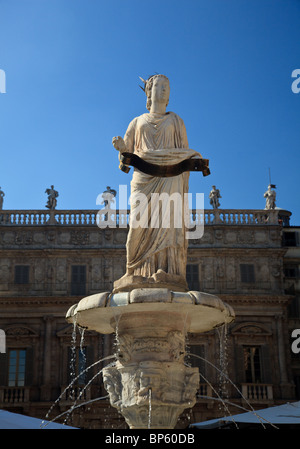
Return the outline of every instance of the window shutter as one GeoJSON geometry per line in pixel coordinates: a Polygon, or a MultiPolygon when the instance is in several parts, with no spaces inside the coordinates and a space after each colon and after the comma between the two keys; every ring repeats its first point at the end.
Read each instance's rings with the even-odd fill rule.
{"type": "MultiPolygon", "coordinates": [[[[189,361],[193,368],[194,367],[198,367],[199,369],[200,374],[204,374],[202,375],[205,376],[205,370],[206,364],[204,360],[205,356],[205,347],[206,346],[197,344],[195,345],[189,345],[189,350],[187,354],[188,358],[189,356],[189,361]],[[193,354],[200,357],[202,358],[194,357],[193,354]],[[190,357],[189,355],[190,352],[190,357]]],[[[204,382],[204,381],[200,376],[200,381],[204,382]]]]}
{"type": "Polygon", "coordinates": [[[192,290],[198,291],[200,289],[199,282],[199,266],[196,264],[188,264],[186,267],[186,278],[189,289],[192,290]]]}
{"type": "Polygon", "coordinates": [[[237,383],[245,383],[245,374],[244,355],[244,350],[243,346],[239,345],[235,345],[235,355],[236,375],[236,379],[237,383]]]}
{"type": "Polygon", "coordinates": [[[71,268],[71,294],[74,295],[82,295],[86,294],[86,266],[84,265],[73,265],[71,268]]]}
{"type": "Polygon", "coordinates": [[[5,353],[1,353],[0,356],[0,386],[7,386],[8,382],[8,354],[7,352],[5,353]]]}
{"type": "Polygon", "coordinates": [[[34,348],[30,347],[26,349],[26,353],[25,370],[25,384],[26,386],[30,386],[34,384],[33,373],[33,349],[34,348]]]}
{"type": "Polygon", "coordinates": [[[254,265],[252,264],[241,264],[240,266],[241,282],[248,283],[253,283],[255,282],[255,278],[254,265]]]}
{"type": "MultiPolygon", "coordinates": [[[[90,345],[86,347],[86,368],[88,368],[94,361],[94,347],[91,345],[90,345]]],[[[86,373],[86,379],[87,383],[96,373],[96,370],[99,371],[102,364],[97,364],[96,366],[89,369],[86,373]]],[[[96,380],[99,380],[97,377],[96,380]]]]}
{"type": "Polygon", "coordinates": [[[269,346],[267,345],[262,345],[261,348],[261,359],[262,379],[262,383],[272,383],[272,375],[271,366],[270,353],[269,346]]]}
{"type": "Polygon", "coordinates": [[[18,284],[28,284],[29,282],[29,266],[23,265],[16,265],[15,268],[15,283],[18,284]]]}
{"type": "Polygon", "coordinates": [[[67,350],[67,379],[68,385],[73,381],[76,376],[76,358],[77,354],[76,353],[76,349],[72,350],[74,349],[72,347],[68,347],[67,350]],[[72,367],[71,364],[71,360],[72,362],[72,367]]]}

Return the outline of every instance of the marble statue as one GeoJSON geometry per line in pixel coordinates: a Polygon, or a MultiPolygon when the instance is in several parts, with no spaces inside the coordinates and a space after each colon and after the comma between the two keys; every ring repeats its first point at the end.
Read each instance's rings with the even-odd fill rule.
{"type": "Polygon", "coordinates": [[[219,197],[220,198],[221,198],[220,191],[218,188],[217,190],[215,186],[212,186],[212,189],[209,195],[210,201],[211,206],[212,204],[213,209],[216,209],[220,207],[219,197]]]}
{"type": "Polygon", "coordinates": [[[48,200],[46,206],[48,209],[53,210],[56,208],[57,204],[57,198],[59,195],[57,191],[55,190],[53,184],[50,189],[46,189],[45,194],[46,192],[48,196],[48,200]]]}
{"type": "MultiPolygon", "coordinates": [[[[140,222],[146,224],[142,227],[130,226],[126,245],[127,253],[127,271],[121,282],[129,285],[136,280],[163,282],[174,284],[178,283],[186,287],[186,272],[187,242],[185,238],[185,229],[182,216],[182,225],[178,227],[173,227],[171,218],[169,228],[147,226],[151,213],[151,196],[155,193],[179,194],[182,201],[188,190],[189,172],[184,172],[177,176],[165,177],[158,177],[147,174],[135,168],[131,183],[131,199],[140,192],[146,195],[148,201],[144,210],[145,218],[141,218],[140,222]]],[[[147,162],[161,166],[174,165],[191,158],[202,158],[201,154],[189,148],[185,125],[182,119],[173,112],[166,112],[170,93],[170,85],[167,77],[160,74],[152,76],[145,82],[144,90],[147,97],[147,108],[149,112],[134,118],[130,123],[123,139],[119,136],[113,138],[112,142],[115,148],[120,152],[134,153],[147,162]]],[[[135,208],[138,207],[138,202],[131,201],[131,213],[133,217],[135,208]]],[[[182,212],[187,205],[182,204],[182,212]]]]}
{"type": "Polygon", "coordinates": [[[114,197],[115,197],[117,193],[116,190],[110,188],[112,187],[108,186],[107,185],[107,190],[103,192],[102,196],[103,200],[102,205],[103,203],[106,209],[111,209],[111,204],[115,202],[114,197]]]}
{"type": "MultiPolygon", "coordinates": [[[[130,164],[134,169],[131,185],[131,205],[129,229],[126,246],[127,252],[127,270],[125,275],[114,283],[113,291],[100,292],[81,299],[68,310],[66,317],[69,323],[104,334],[116,333],[115,362],[103,368],[103,380],[110,398],[110,404],[122,414],[131,429],[174,429],[184,409],[190,409],[195,405],[200,379],[199,368],[186,365],[186,338],[187,334],[207,332],[234,319],[234,310],[217,297],[203,292],[189,291],[186,281],[187,244],[184,213],[178,214],[174,207],[166,207],[161,204],[152,217],[152,194],[172,196],[188,211],[188,204],[183,195],[188,192],[189,171],[201,171],[205,177],[209,173],[208,162],[197,152],[189,148],[185,127],[181,118],[173,112],[166,112],[170,92],[169,79],[163,75],[154,75],[144,82],[149,112],[136,117],[129,125],[124,138],[118,137],[113,138],[113,145],[119,151],[120,169],[128,173],[130,164]],[[155,226],[167,213],[170,219],[168,226],[155,226]],[[140,215],[139,220],[131,217],[140,215]],[[179,216],[180,220],[171,220],[179,216]]],[[[223,275],[220,266],[219,275],[223,275]]]]}
{"type": "Polygon", "coordinates": [[[265,210],[275,209],[276,205],[275,203],[276,197],[276,193],[273,189],[272,191],[272,187],[276,187],[271,184],[268,186],[268,190],[264,193],[264,198],[266,198],[266,201],[265,210]]]}
{"type": "Polygon", "coordinates": [[[0,188],[0,210],[4,209],[3,208],[3,205],[5,193],[1,190],[1,186],[0,188]]]}

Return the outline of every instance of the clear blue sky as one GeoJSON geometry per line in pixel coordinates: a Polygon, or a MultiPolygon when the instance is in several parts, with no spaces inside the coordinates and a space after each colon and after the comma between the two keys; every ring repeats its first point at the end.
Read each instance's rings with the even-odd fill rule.
{"type": "Polygon", "coordinates": [[[300,95],[292,92],[292,71],[300,68],[300,0],[154,0],[150,2],[131,0],[0,0],[0,68],[6,72],[6,93],[0,95],[0,185],[5,192],[4,209],[45,209],[47,197],[45,191],[52,183],[59,192],[58,209],[97,209],[96,198],[108,185],[116,189],[121,184],[129,185],[131,177],[118,170],[117,153],[111,143],[113,135],[123,136],[130,121],[146,111],[146,97],[139,87],[139,76],[145,78],[156,72],[166,74],[170,78],[171,96],[168,109],[177,113],[185,122],[190,146],[210,160],[211,174],[208,178],[193,172],[190,178],[190,191],[205,193],[205,208],[210,208],[208,197],[212,184],[221,189],[221,208],[236,208],[263,209],[265,204],[263,194],[267,188],[271,168],[271,180],[277,187],[277,206],[293,212],[291,225],[300,225],[299,193],[300,189],[300,95]]]}

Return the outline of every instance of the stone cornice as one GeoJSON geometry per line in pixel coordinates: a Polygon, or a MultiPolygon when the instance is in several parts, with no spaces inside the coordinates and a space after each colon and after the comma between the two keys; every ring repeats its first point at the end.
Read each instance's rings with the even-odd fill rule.
{"type": "Polygon", "coordinates": [[[246,305],[253,304],[273,304],[271,305],[282,304],[287,305],[288,303],[294,296],[288,295],[277,295],[255,294],[251,295],[243,294],[235,294],[237,295],[229,294],[217,294],[220,298],[229,304],[241,304],[239,305],[248,304],[246,305]]]}

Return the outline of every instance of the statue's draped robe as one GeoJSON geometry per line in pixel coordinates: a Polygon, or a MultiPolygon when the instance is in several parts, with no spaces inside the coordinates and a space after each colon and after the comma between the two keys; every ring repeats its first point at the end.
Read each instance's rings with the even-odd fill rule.
{"type": "MultiPolygon", "coordinates": [[[[159,270],[163,270],[166,274],[178,275],[185,280],[187,245],[185,234],[186,230],[184,224],[184,207],[188,207],[187,201],[184,201],[184,193],[188,193],[188,182],[189,176],[188,172],[172,177],[155,177],[145,174],[135,168],[131,183],[131,221],[126,245],[127,253],[127,275],[136,275],[148,278],[154,275],[159,270]],[[160,225],[166,222],[162,216],[158,227],[153,227],[153,220],[158,219],[157,209],[151,223],[151,196],[153,202],[153,193],[160,194],[164,192],[174,197],[180,194],[181,202],[179,209],[175,207],[177,223],[174,228],[174,215],[170,217],[170,227],[165,228],[160,225]],[[142,204],[138,196],[140,192],[147,196],[147,204],[142,204]],[[181,226],[178,228],[178,212],[182,207],[181,226]]],[[[198,152],[189,149],[185,126],[181,118],[174,113],[170,112],[164,114],[146,113],[134,119],[130,124],[124,137],[125,144],[128,152],[133,152],[148,162],[159,165],[172,165],[194,156],[202,157],[198,152]]],[[[169,214],[169,210],[165,207],[161,207],[161,214],[169,214]]],[[[154,209],[152,202],[152,214],[154,209]]]]}

